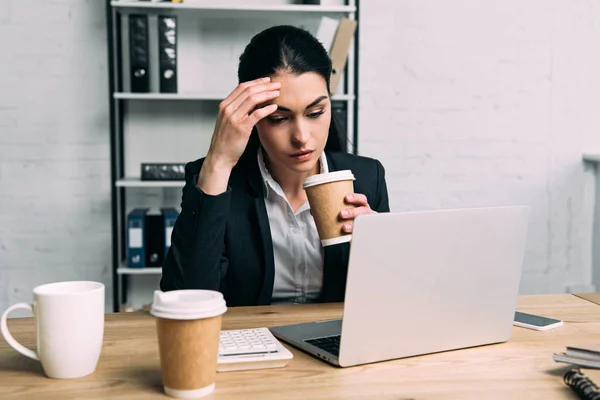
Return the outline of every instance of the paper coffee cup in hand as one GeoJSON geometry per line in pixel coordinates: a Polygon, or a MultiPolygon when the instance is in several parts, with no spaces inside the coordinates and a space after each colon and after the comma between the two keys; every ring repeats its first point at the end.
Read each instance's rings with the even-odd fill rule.
{"type": "Polygon", "coordinates": [[[323,246],[328,246],[351,241],[351,234],[342,232],[342,228],[346,221],[341,219],[339,215],[342,209],[355,207],[346,203],[345,200],[346,195],[354,192],[354,187],[353,182],[355,178],[353,174],[350,170],[343,170],[323,174],[319,174],[311,176],[305,179],[303,183],[303,189],[306,191],[312,214],[323,246]]]}
{"type": "Polygon", "coordinates": [[[217,370],[218,350],[221,328],[222,315],[227,310],[225,300],[220,292],[208,290],[179,290],[164,292],[157,290],[154,294],[154,299],[150,312],[156,319],[162,379],[165,393],[171,397],[192,399],[206,396],[214,391],[217,370]]]}

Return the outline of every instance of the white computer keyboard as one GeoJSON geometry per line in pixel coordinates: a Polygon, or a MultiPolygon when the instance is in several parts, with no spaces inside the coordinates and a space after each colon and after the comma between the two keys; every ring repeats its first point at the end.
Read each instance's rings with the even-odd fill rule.
{"type": "Polygon", "coordinates": [[[255,329],[227,330],[221,331],[219,349],[219,353],[217,371],[221,372],[243,370],[270,368],[276,368],[285,366],[293,357],[292,353],[283,346],[272,334],[267,328],[259,328],[255,329]]]}

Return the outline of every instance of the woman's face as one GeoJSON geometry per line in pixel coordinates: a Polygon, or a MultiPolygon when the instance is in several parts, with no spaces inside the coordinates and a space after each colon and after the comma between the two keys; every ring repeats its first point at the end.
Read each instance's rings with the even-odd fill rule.
{"type": "Polygon", "coordinates": [[[263,119],[256,125],[260,141],[267,154],[271,166],[305,174],[310,172],[317,171],[317,164],[326,144],[331,120],[331,104],[325,80],[319,74],[311,72],[298,75],[283,72],[272,76],[272,81],[281,81],[280,96],[267,104],[277,104],[278,108],[275,112],[263,119]]]}

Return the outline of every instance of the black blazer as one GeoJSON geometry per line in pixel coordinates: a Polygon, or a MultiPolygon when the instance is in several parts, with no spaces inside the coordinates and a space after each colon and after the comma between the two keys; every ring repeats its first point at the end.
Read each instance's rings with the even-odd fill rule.
{"type": "MultiPolygon", "coordinates": [[[[228,306],[266,305],[271,303],[274,280],[274,257],[269,222],[264,200],[265,189],[255,152],[246,151],[232,171],[227,191],[217,196],[206,195],[196,187],[196,181],[204,158],[186,164],[186,183],[182,192],[181,212],[174,226],[170,247],[163,266],[160,287],[163,291],[182,289],[210,289],[222,292],[228,306]]],[[[355,192],[365,194],[372,209],[378,212],[389,212],[388,196],[384,169],[380,162],[374,159],[342,153],[326,153],[329,171],[350,169],[355,176],[354,187],[355,192]]],[[[349,243],[336,245],[325,247],[322,291],[318,301],[323,302],[344,301],[349,251],[349,243]]]]}

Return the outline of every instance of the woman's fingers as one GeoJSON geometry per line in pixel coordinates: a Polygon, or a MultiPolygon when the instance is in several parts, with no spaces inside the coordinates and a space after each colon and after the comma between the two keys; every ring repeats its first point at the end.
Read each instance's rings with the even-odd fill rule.
{"type": "Polygon", "coordinates": [[[262,107],[256,110],[248,117],[247,121],[248,125],[252,126],[256,125],[257,122],[276,111],[277,109],[277,105],[273,104],[262,107]]]}
{"type": "Polygon", "coordinates": [[[347,219],[348,221],[343,224],[342,228],[342,232],[347,233],[351,233],[353,230],[353,224],[354,220],[358,215],[365,214],[370,214],[377,213],[368,207],[360,207],[348,210],[348,217],[342,219],[347,219]]]}
{"type": "MultiPolygon", "coordinates": [[[[263,108],[267,106],[260,106],[265,103],[278,97],[280,93],[278,90],[273,90],[271,91],[262,92],[248,96],[246,99],[235,112],[231,118],[235,121],[243,121],[248,120],[248,123],[255,122],[250,126],[254,126],[257,121],[252,120],[254,119],[249,119],[249,114],[250,114],[263,108]]],[[[276,110],[277,106],[275,104],[271,104],[276,110]]]]}
{"type": "Polygon", "coordinates": [[[345,198],[345,202],[350,205],[352,205],[355,207],[350,207],[346,209],[341,210],[339,216],[343,219],[351,220],[355,218],[361,214],[371,213],[375,212],[369,206],[367,197],[363,194],[357,193],[350,193],[345,198]]]}
{"type": "Polygon", "coordinates": [[[236,99],[227,106],[224,110],[231,116],[234,121],[240,121],[246,118],[257,105],[271,100],[279,95],[279,90],[282,85],[278,82],[274,82],[272,83],[259,84],[248,87],[238,95],[236,99]]]}
{"type": "Polygon", "coordinates": [[[250,87],[254,86],[258,84],[262,84],[269,83],[271,79],[270,77],[265,77],[263,78],[259,78],[252,81],[244,82],[238,85],[221,103],[219,109],[223,109],[230,105],[243,91],[250,87]]]}
{"type": "Polygon", "coordinates": [[[342,227],[342,232],[345,233],[352,233],[353,229],[353,223],[351,222],[347,222],[349,223],[345,223],[342,227]]]}
{"type": "Polygon", "coordinates": [[[351,204],[357,206],[368,206],[368,201],[367,197],[363,194],[357,193],[349,193],[345,198],[346,203],[351,204]]]}
{"type": "Polygon", "coordinates": [[[373,213],[373,209],[372,211],[369,206],[364,206],[362,207],[350,208],[342,210],[339,215],[341,219],[350,220],[351,220],[355,219],[358,215],[365,214],[373,213]]]}

